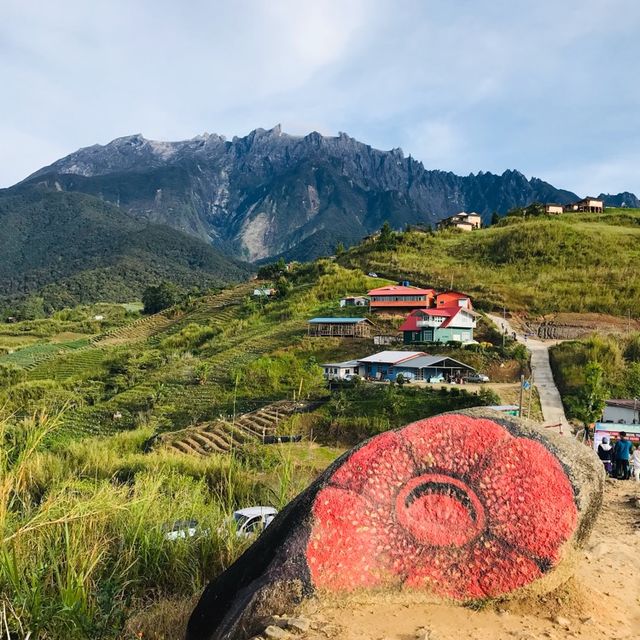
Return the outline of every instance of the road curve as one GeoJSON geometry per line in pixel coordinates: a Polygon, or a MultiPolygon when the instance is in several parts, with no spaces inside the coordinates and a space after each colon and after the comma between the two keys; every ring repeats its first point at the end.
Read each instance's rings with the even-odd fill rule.
{"type": "Polygon", "coordinates": [[[497,315],[487,314],[487,316],[501,332],[505,327],[510,335],[516,334],[516,339],[525,345],[531,354],[531,366],[534,384],[538,390],[543,417],[545,425],[561,425],[560,432],[570,437],[571,431],[564,410],[560,394],[555,383],[550,365],[549,354],[549,345],[537,339],[533,339],[515,331],[509,321],[497,315]]]}

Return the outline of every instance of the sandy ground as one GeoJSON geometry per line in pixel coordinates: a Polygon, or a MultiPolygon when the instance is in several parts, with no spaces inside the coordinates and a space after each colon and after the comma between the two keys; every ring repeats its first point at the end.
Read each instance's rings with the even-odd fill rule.
{"type": "Polygon", "coordinates": [[[578,556],[575,576],[554,591],[543,596],[530,596],[477,610],[450,605],[424,604],[417,595],[362,596],[335,602],[312,600],[304,604],[298,613],[312,620],[312,630],[304,636],[310,640],[411,640],[417,638],[433,640],[558,640],[562,638],[578,638],[586,640],[638,640],[640,636],[640,483],[609,480],[606,487],[605,505],[586,548],[578,556]]]}

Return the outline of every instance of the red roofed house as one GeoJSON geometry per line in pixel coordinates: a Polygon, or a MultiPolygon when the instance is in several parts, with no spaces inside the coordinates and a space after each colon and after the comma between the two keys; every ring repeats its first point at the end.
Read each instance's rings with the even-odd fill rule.
{"type": "Polygon", "coordinates": [[[436,295],[435,300],[435,306],[440,308],[443,307],[453,307],[457,306],[471,310],[473,308],[471,298],[466,294],[455,291],[448,291],[436,295]]]}
{"type": "Polygon", "coordinates": [[[367,293],[370,299],[370,309],[376,311],[398,314],[416,309],[429,307],[432,306],[435,298],[435,290],[401,285],[391,285],[371,290],[367,293]]]}
{"type": "Polygon", "coordinates": [[[431,308],[414,310],[400,327],[403,334],[403,340],[405,344],[425,342],[439,342],[444,343],[452,341],[465,343],[473,341],[473,330],[476,326],[475,313],[469,309],[458,306],[447,306],[449,307],[431,308]]]}

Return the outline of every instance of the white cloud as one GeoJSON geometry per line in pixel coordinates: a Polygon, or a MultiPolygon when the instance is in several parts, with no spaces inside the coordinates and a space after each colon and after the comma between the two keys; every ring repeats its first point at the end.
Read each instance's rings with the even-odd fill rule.
{"type": "Polygon", "coordinates": [[[632,74],[640,55],[640,7],[635,0],[494,1],[489,3],[460,0],[444,3],[433,0],[313,0],[257,0],[176,2],[171,0],[98,1],[62,0],[56,4],[4,0],[0,6],[0,70],[4,94],[0,106],[0,184],[10,184],[53,159],[51,153],[63,155],[79,147],[137,132],[159,139],[187,138],[206,130],[231,136],[279,123],[294,133],[344,131],[382,149],[400,146],[427,166],[460,172],[514,168],[558,182],[558,186],[580,190],[583,176],[593,176],[606,190],[615,191],[624,180],[626,189],[640,191],[640,181],[627,163],[636,161],[640,91],[632,74]]]}

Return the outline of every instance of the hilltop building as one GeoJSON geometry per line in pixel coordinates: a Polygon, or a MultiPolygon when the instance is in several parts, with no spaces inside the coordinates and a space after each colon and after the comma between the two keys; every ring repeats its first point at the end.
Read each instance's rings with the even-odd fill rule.
{"type": "Polygon", "coordinates": [[[441,229],[453,227],[468,231],[481,228],[482,224],[482,220],[480,214],[473,212],[468,213],[463,211],[444,219],[438,223],[438,229],[441,229]]]}
{"type": "Polygon", "coordinates": [[[437,293],[435,300],[435,307],[459,307],[471,310],[473,309],[471,298],[466,294],[455,291],[446,291],[448,292],[437,293]]]}
{"type": "Polygon", "coordinates": [[[308,320],[308,335],[315,337],[357,337],[366,338],[370,337],[371,331],[373,324],[368,318],[345,318],[319,317],[308,320]]]}
{"type": "Polygon", "coordinates": [[[588,197],[578,201],[568,206],[566,210],[582,212],[602,213],[604,210],[604,204],[603,200],[597,199],[592,197],[588,197]]]}
{"type": "Polygon", "coordinates": [[[434,289],[425,289],[403,285],[390,285],[370,290],[368,294],[370,301],[370,309],[377,311],[398,314],[411,311],[418,308],[428,307],[432,306],[436,293],[434,289]]]}
{"type": "Polygon", "coordinates": [[[473,331],[476,326],[475,313],[469,309],[457,306],[448,306],[448,307],[420,309],[412,312],[406,319],[399,329],[403,334],[403,342],[407,344],[427,342],[435,342],[446,343],[451,341],[466,343],[473,341],[473,331]]]}
{"type": "Polygon", "coordinates": [[[360,306],[365,307],[369,305],[369,299],[364,296],[348,296],[340,299],[340,307],[353,306],[360,306]]]}

